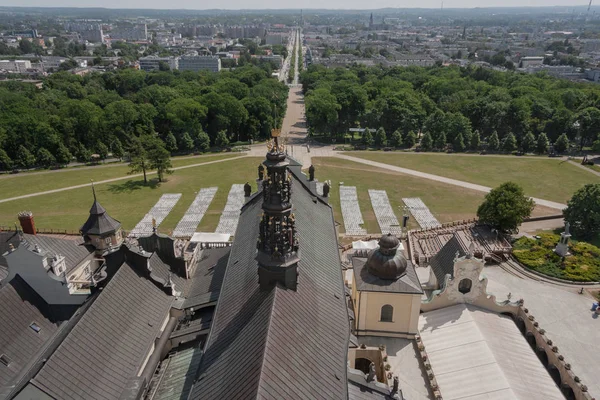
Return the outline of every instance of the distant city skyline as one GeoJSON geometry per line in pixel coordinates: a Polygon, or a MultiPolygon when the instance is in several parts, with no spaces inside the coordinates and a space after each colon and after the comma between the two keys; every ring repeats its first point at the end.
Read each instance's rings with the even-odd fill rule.
{"type": "MultiPolygon", "coordinates": [[[[50,5],[46,0],[27,0],[18,2],[14,0],[9,4],[2,4],[8,7],[70,7],[85,8],[90,7],[140,9],[188,9],[192,10],[217,9],[235,10],[241,9],[347,9],[366,10],[384,8],[427,8],[431,9],[440,8],[442,4],[442,0],[423,0],[417,3],[407,0],[374,0],[367,3],[359,0],[331,0],[324,2],[317,0],[259,0],[252,2],[245,0],[230,0],[225,3],[210,3],[205,6],[200,2],[192,0],[183,0],[178,2],[175,8],[173,3],[157,0],[149,0],[142,2],[134,0],[63,0],[55,1],[50,5]]],[[[463,8],[514,7],[542,7],[561,6],[565,7],[588,6],[588,0],[571,1],[567,0],[444,0],[444,8],[463,8]]]]}

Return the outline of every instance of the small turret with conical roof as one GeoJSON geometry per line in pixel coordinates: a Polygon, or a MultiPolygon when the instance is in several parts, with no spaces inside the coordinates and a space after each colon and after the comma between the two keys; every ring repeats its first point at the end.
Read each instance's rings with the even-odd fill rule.
{"type": "Polygon", "coordinates": [[[102,251],[119,245],[123,242],[120,222],[110,216],[97,200],[94,186],[92,182],[92,189],[94,201],[89,212],[89,216],[87,220],[79,230],[86,243],[95,247],[97,251],[102,251]]]}

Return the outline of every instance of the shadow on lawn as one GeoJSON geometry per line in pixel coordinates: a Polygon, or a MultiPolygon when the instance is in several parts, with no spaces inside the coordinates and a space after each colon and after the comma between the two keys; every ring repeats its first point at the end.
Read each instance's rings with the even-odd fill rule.
{"type": "Polygon", "coordinates": [[[140,189],[144,187],[148,187],[152,189],[155,189],[159,187],[160,183],[157,178],[148,180],[148,183],[144,183],[143,180],[130,180],[126,182],[118,184],[113,184],[109,185],[108,190],[113,193],[127,193],[135,191],[140,189]]]}

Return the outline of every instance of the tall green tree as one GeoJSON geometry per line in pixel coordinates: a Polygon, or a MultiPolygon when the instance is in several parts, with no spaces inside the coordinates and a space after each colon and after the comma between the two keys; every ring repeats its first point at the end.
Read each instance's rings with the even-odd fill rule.
{"type": "Polygon", "coordinates": [[[179,147],[182,151],[187,152],[191,152],[194,148],[194,142],[189,133],[185,132],[181,137],[179,145],[179,147]]]}
{"type": "Polygon", "coordinates": [[[195,145],[198,150],[204,152],[208,151],[210,148],[210,139],[208,135],[208,134],[203,131],[202,131],[197,134],[195,141],[195,145]]]}
{"type": "Polygon", "coordinates": [[[440,132],[436,137],[435,141],[434,142],[434,148],[435,148],[439,150],[445,150],[447,143],[446,136],[445,132],[440,132]]]}
{"type": "Polygon", "coordinates": [[[469,144],[469,149],[475,151],[479,150],[479,148],[481,144],[480,134],[478,130],[475,130],[472,135],[469,144]]]}
{"type": "Polygon", "coordinates": [[[42,147],[38,149],[37,154],[36,161],[39,166],[46,168],[48,168],[55,165],[56,164],[56,160],[54,156],[46,149],[42,147]]]}
{"type": "Polygon", "coordinates": [[[144,142],[143,142],[141,138],[134,138],[131,142],[129,149],[130,165],[129,163],[130,170],[130,174],[141,172],[143,173],[144,184],[147,184],[147,172],[150,168],[151,164],[148,156],[148,152],[144,142]]]}
{"type": "Polygon", "coordinates": [[[529,217],[535,205],[534,201],[525,195],[522,188],[518,184],[511,182],[506,182],[493,189],[486,195],[484,200],[477,210],[477,214],[480,223],[488,224],[503,232],[510,233],[516,232],[518,227],[524,219],[529,217]]]}
{"type": "Polygon", "coordinates": [[[117,158],[120,160],[122,159],[124,155],[124,151],[120,141],[116,138],[113,144],[112,142],[111,148],[112,146],[112,156],[117,158]]]}
{"type": "Polygon", "coordinates": [[[164,174],[171,174],[172,172],[171,168],[170,153],[166,148],[164,142],[154,135],[147,135],[142,138],[142,142],[147,151],[147,158],[151,169],[156,169],[159,182],[164,182],[164,174]]]}
{"type": "Polygon", "coordinates": [[[521,148],[524,153],[526,153],[530,152],[534,150],[536,146],[536,140],[534,135],[530,132],[528,132],[523,138],[521,144],[521,148]]]}
{"type": "Polygon", "coordinates": [[[392,133],[390,140],[390,143],[393,147],[398,148],[402,146],[403,142],[402,138],[402,134],[400,130],[398,129],[392,133]]]}
{"type": "Polygon", "coordinates": [[[173,153],[177,152],[178,148],[177,141],[173,133],[169,132],[164,139],[166,147],[169,152],[173,153]]]}
{"type": "Polygon", "coordinates": [[[431,150],[433,147],[433,141],[431,136],[429,132],[425,132],[421,138],[420,147],[422,150],[427,151],[431,150]]]}
{"type": "Polygon", "coordinates": [[[539,154],[546,154],[548,151],[549,144],[549,140],[547,136],[543,131],[542,133],[540,133],[537,139],[536,146],[536,152],[539,154]]]}
{"type": "Polygon", "coordinates": [[[366,128],[363,133],[362,136],[361,140],[362,144],[368,146],[372,145],[374,140],[373,137],[373,136],[369,128],[366,128]]]}
{"type": "Polygon", "coordinates": [[[72,159],[72,156],[66,146],[65,146],[61,143],[57,148],[55,152],[55,156],[57,164],[62,165],[66,165],[70,163],[72,159]]]}
{"type": "Polygon", "coordinates": [[[215,145],[222,148],[227,147],[229,144],[229,140],[225,131],[223,130],[219,131],[216,137],[215,141],[215,145]]]}
{"type": "Polygon", "coordinates": [[[564,218],[570,225],[575,235],[582,238],[588,238],[600,233],[600,184],[588,184],[576,191],[572,198],[567,202],[567,208],[563,210],[564,218]]]}
{"type": "Polygon", "coordinates": [[[95,149],[96,152],[99,156],[100,160],[104,160],[108,157],[109,151],[108,147],[103,143],[101,142],[97,142],[95,149]]]}
{"type": "Polygon", "coordinates": [[[462,133],[458,132],[455,137],[454,139],[453,146],[453,150],[457,152],[462,152],[464,151],[466,147],[464,142],[462,133]]]}
{"type": "Polygon", "coordinates": [[[26,169],[32,168],[35,164],[36,160],[34,155],[24,146],[20,145],[16,154],[15,165],[21,168],[26,169]]]}
{"type": "Polygon", "coordinates": [[[494,130],[488,139],[488,150],[493,151],[498,151],[500,147],[500,142],[498,137],[498,133],[494,130]]]}
{"type": "Polygon", "coordinates": [[[373,139],[374,139],[374,143],[376,147],[382,147],[386,146],[387,142],[387,136],[385,131],[383,127],[380,127],[376,132],[373,139]]]}
{"type": "Polygon", "coordinates": [[[502,147],[504,151],[509,153],[516,150],[517,148],[517,142],[515,136],[512,132],[509,132],[504,138],[502,142],[502,147]]]}
{"type": "Polygon", "coordinates": [[[560,135],[554,144],[554,149],[558,154],[566,152],[569,146],[569,140],[565,132],[564,134],[560,135]]]}
{"type": "Polygon", "coordinates": [[[13,166],[13,162],[12,161],[6,152],[1,148],[0,149],[0,171],[7,171],[11,170],[13,166]]]}
{"type": "Polygon", "coordinates": [[[413,131],[409,131],[405,136],[403,141],[404,145],[406,148],[410,148],[414,147],[417,142],[417,136],[415,132],[413,131]]]}

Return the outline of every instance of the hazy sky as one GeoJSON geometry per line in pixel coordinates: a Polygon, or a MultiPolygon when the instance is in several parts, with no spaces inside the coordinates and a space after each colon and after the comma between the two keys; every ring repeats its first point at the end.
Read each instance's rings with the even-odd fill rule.
{"type": "MultiPolygon", "coordinates": [[[[440,8],[441,0],[352,0],[238,0],[224,0],[220,1],[208,0],[180,0],[172,2],[163,0],[63,0],[0,0],[0,5],[5,6],[77,7],[135,8],[178,9],[210,9],[214,8],[227,9],[274,9],[291,8],[364,9],[372,9],[389,7],[400,8],[440,8]]],[[[560,5],[565,6],[588,5],[588,0],[444,0],[444,8],[451,8],[537,6],[553,6],[560,5]]]]}

